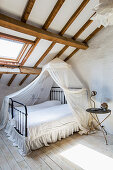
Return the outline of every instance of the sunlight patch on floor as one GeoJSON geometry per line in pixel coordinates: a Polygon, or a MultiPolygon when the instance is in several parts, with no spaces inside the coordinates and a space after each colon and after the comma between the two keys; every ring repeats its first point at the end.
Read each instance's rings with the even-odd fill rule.
{"type": "Polygon", "coordinates": [[[79,144],[75,146],[70,149],[67,150],[61,153],[60,154],[60,155],[73,163],[77,165],[85,170],[105,170],[110,169],[108,170],[113,170],[113,159],[103,154],[96,151],[85,146],[81,144],[79,144]]]}

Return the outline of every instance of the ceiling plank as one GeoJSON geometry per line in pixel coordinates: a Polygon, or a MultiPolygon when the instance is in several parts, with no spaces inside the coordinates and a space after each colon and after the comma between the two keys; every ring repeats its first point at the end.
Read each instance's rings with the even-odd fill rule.
{"type": "Polygon", "coordinates": [[[26,7],[22,16],[21,21],[25,23],[27,20],[29,16],[34,5],[36,0],[29,0],[26,7]]]}
{"type": "Polygon", "coordinates": [[[35,27],[28,24],[26,24],[13,18],[7,16],[3,14],[0,14],[0,26],[2,26],[16,31],[24,33],[30,35],[34,36],[41,39],[45,39],[50,41],[54,41],[54,42],[62,44],[67,45],[78,48],[82,49],[86,49],[89,47],[84,43],[80,43],[82,42],[72,40],[71,38],[63,37],[61,36],[50,32],[42,29],[40,28],[35,27]]]}
{"type": "Polygon", "coordinates": [[[11,65],[7,66],[0,66],[0,74],[28,74],[39,75],[42,69],[40,68],[35,68],[23,66],[19,67],[15,66],[9,66],[11,65]]]}
{"type": "MultiPolygon", "coordinates": [[[[96,28],[83,42],[87,42],[93,38],[100,30],[103,30],[101,29],[105,27],[104,26],[100,26],[100,28],[96,28]]],[[[79,51],[78,47],[77,49],[76,49],[63,61],[66,61],[70,59],[75,53],[79,51]]]]}
{"type": "MultiPolygon", "coordinates": [[[[90,19],[92,18],[91,17],[96,13],[94,13],[90,18],[80,29],[72,38],[75,40],[76,39],[84,32],[82,31],[85,31],[89,25],[94,21],[90,19]]],[[[66,51],[69,46],[64,46],[61,50],[54,58],[59,57],[66,51]]],[[[76,50],[77,49],[73,50],[76,51],[76,50]]]]}
{"type": "Polygon", "coordinates": [[[78,16],[82,10],[83,10],[90,0],[84,0],[79,7],[71,17],[64,27],[63,28],[60,33],[60,35],[63,35],[67,30],[73,22],[78,16]]]}
{"type": "Polygon", "coordinates": [[[52,11],[46,21],[42,28],[45,30],[47,30],[50,25],[58,12],[65,1],[66,0],[58,0],[52,11]]]}
{"type": "MultiPolygon", "coordinates": [[[[65,29],[68,29],[70,25],[69,22],[70,21],[71,24],[74,20],[73,19],[73,18],[76,19],[78,15],[83,9],[87,4],[89,1],[90,0],[84,0],[83,2],[85,3],[81,3],[80,7],[76,10],[78,11],[75,11],[75,12],[71,17],[64,27],[63,28],[60,32],[60,33],[58,34],[63,35],[63,32],[65,31],[61,31],[64,30],[65,27],[67,28],[65,29]],[[83,8],[82,6],[83,4],[83,8]]],[[[38,66],[41,62],[47,55],[50,51],[50,49],[52,49],[56,43],[53,42],[48,48],[45,52],[40,58],[37,62],[36,65],[38,66]]],[[[19,84],[20,85],[22,85],[24,82],[29,76],[30,75],[26,75],[19,84]]],[[[66,45],[68,47],[64,47],[64,49],[62,49],[61,53],[65,52],[63,51],[66,50],[66,48],[70,47],[67,45],[66,45]]],[[[59,53],[58,55],[60,55],[59,53]]]]}

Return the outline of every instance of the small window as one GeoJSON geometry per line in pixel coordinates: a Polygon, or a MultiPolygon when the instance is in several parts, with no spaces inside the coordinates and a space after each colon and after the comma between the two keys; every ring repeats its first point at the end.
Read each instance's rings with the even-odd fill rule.
{"type": "Polygon", "coordinates": [[[7,39],[3,38],[0,37],[0,58],[3,59],[7,59],[5,60],[9,59],[16,60],[17,59],[25,44],[25,43],[17,41],[7,39]]]}

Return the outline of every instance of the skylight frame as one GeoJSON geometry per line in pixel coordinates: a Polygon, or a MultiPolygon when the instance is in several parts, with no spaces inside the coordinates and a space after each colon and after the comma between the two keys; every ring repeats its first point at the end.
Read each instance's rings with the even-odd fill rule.
{"type": "Polygon", "coordinates": [[[20,42],[23,43],[23,46],[18,55],[16,59],[6,58],[2,57],[4,58],[0,57],[0,64],[3,65],[19,65],[22,63],[19,63],[28,46],[30,45],[28,44],[33,44],[34,42],[30,40],[25,39],[11,35],[5,34],[0,32],[0,38],[8,40],[8,41],[12,41],[20,43],[20,42]]]}

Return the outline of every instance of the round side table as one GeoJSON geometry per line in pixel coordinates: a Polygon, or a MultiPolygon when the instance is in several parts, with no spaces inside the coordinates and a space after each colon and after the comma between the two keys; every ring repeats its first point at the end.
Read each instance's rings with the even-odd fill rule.
{"type": "Polygon", "coordinates": [[[102,126],[102,124],[111,114],[111,110],[107,109],[108,110],[104,110],[100,108],[90,108],[86,109],[87,113],[88,111],[94,120],[95,118],[96,123],[97,121],[97,126],[95,127],[100,126],[101,130],[103,133],[106,143],[106,145],[108,145],[106,136],[107,134],[107,133],[104,128],[104,126],[102,126]],[[108,115],[100,122],[98,117],[98,113],[99,115],[103,114],[107,114],[108,112],[108,115]]]}

